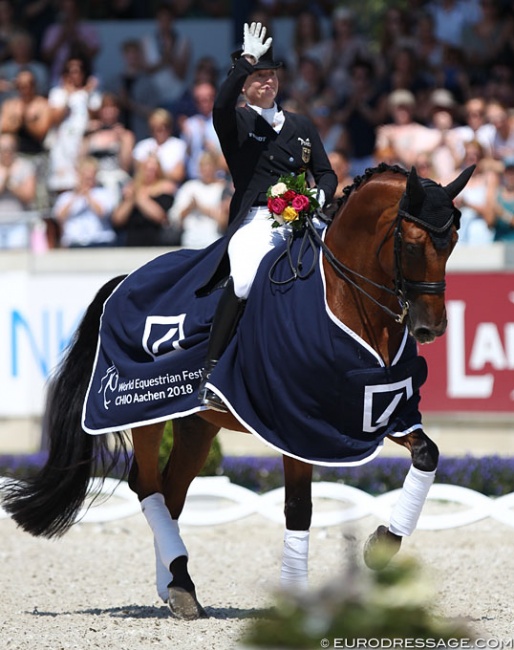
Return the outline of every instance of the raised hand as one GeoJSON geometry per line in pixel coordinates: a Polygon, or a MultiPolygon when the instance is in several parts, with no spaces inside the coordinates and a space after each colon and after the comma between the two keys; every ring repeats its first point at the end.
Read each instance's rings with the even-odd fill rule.
{"type": "Polygon", "coordinates": [[[243,50],[242,55],[252,56],[256,62],[268,51],[272,43],[272,38],[268,37],[265,41],[266,33],[266,27],[259,23],[252,22],[250,26],[246,22],[244,28],[243,50]]]}

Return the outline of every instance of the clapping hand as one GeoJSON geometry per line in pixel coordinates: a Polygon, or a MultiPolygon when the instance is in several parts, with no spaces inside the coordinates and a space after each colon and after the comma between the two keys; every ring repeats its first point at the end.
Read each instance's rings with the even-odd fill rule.
{"type": "Polygon", "coordinates": [[[256,64],[262,56],[264,54],[268,51],[272,43],[272,38],[268,37],[265,41],[266,33],[266,27],[259,23],[252,22],[250,26],[245,22],[244,29],[243,51],[242,56],[246,55],[254,58],[256,64]]]}

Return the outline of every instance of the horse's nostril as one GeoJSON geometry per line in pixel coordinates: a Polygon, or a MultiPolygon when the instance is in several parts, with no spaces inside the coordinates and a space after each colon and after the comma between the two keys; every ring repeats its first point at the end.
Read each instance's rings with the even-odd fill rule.
{"type": "Polygon", "coordinates": [[[422,343],[428,343],[434,341],[437,335],[436,332],[429,328],[425,327],[417,327],[413,333],[415,338],[417,342],[422,343]]]}

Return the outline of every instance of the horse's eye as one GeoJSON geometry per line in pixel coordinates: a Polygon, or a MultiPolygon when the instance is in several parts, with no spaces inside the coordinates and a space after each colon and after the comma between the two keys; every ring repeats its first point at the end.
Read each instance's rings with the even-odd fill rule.
{"type": "Polygon", "coordinates": [[[422,247],[418,244],[408,243],[405,246],[405,253],[409,256],[415,257],[420,255],[422,247]]]}

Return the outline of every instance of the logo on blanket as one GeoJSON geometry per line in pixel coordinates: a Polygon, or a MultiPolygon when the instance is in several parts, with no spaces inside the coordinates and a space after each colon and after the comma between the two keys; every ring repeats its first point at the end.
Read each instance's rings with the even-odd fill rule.
{"type": "Polygon", "coordinates": [[[185,337],[184,332],[184,322],[186,317],[185,313],[175,316],[161,316],[153,315],[146,318],[142,341],[142,347],[152,358],[161,357],[171,354],[176,351],[182,349],[180,343],[185,337]]]}
{"type": "Polygon", "coordinates": [[[102,378],[100,382],[100,388],[97,393],[103,393],[103,401],[104,407],[107,411],[112,400],[110,398],[116,391],[118,387],[119,377],[118,370],[114,364],[107,369],[106,374],[102,378]]]}
{"type": "Polygon", "coordinates": [[[389,384],[369,385],[365,386],[364,395],[363,431],[371,433],[387,425],[391,417],[398,407],[402,399],[408,400],[413,394],[412,376],[403,380],[389,384]]]}

